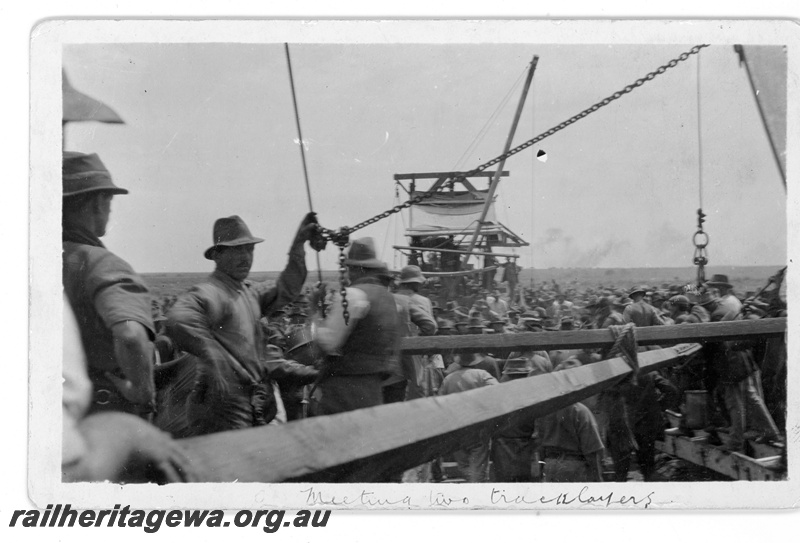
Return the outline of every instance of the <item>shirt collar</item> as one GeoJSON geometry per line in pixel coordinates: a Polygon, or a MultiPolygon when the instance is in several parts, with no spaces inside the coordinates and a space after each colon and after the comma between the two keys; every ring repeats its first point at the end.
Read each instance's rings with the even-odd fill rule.
{"type": "Polygon", "coordinates": [[[83,226],[78,224],[70,223],[63,224],[62,237],[62,241],[67,242],[71,242],[98,247],[104,248],[103,244],[95,234],[83,226]]]}
{"type": "Polygon", "coordinates": [[[237,280],[226,274],[218,270],[214,270],[210,276],[215,279],[229,288],[236,291],[244,291],[246,286],[246,282],[237,280]]]}

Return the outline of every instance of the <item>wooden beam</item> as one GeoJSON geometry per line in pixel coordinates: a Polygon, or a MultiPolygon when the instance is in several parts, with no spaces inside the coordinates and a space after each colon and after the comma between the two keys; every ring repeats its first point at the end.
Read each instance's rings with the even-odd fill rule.
{"type": "Polygon", "coordinates": [[[706,443],[706,438],[691,438],[684,436],[665,435],[663,441],[657,443],[657,449],[665,453],[688,461],[692,463],[714,471],[736,480],[761,481],[784,480],[786,474],[779,457],[760,459],[754,459],[739,453],[727,451],[710,445],[706,443]]]}
{"type": "MultiPolygon", "coordinates": [[[[403,250],[413,250],[423,252],[432,252],[455,253],[464,254],[468,252],[466,250],[446,249],[431,248],[407,246],[393,246],[394,249],[403,250]]],[[[516,254],[473,251],[472,254],[479,256],[494,256],[514,258],[518,258],[521,256],[516,254]]]]}
{"type": "MultiPolygon", "coordinates": [[[[509,334],[409,337],[401,339],[401,349],[404,354],[421,354],[484,352],[499,354],[531,349],[540,350],[592,348],[611,346],[615,341],[609,329],[590,330],[530,332],[509,334]]],[[[643,327],[635,329],[639,346],[664,345],[691,342],[712,342],[728,340],[753,339],[782,336],[787,330],[787,318],[772,318],[766,319],[666,326],[643,327]]]]}
{"type": "MultiPolygon", "coordinates": [[[[394,175],[394,181],[405,180],[430,179],[437,179],[443,177],[450,178],[459,177],[463,177],[470,173],[469,177],[473,178],[478,177],[490,178],[495,175],[495,171],[484,171],[471,173],[468,171],[452,171],[448,172],[437,172],[419,173],[397,174],[394,175]]],[[[507,177],[510,175],[508,171],[503,170],[499,173],[501,177],[507,177]]]]}
{"type": "MultiPolygon", "coordinates": [[[[522,418],[535,418],[565,407],[595,394],[630,374],[632,369],[621,359],[616,358],[589,365],[450,395],[396,403],[329,416],[306,419],[279,426],[270,426],[215,434],[181,440],[187,455],[200,472],[201,479],[210,482],[271,482],[290,481],[349,482],[384,482],[387,477],[458,449],[481,435],[490,435],[522,418]]],[[[641,372],[652,371],[684,359],[701,349],[698,344],[688,344],[639,354],[641,372]]]]}
{"type": "Polygon", "coordinates": [[[468,270],[445,272],[433,272],[423,271],[422,273],[424,277],[428,278],[451,277],[459,277],[475,275],[497,270],[499,266],[490,266],[490,267],[468,270]]]}

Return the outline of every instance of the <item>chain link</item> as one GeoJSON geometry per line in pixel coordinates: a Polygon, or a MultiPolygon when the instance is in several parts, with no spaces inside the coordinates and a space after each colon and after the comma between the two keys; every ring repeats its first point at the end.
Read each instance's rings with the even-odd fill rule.
{"type": "MultiPolygon", "coordinates": [[[[698,53],[703,48],[708,47],[708,44],[701,44],[682,54],[639,79],[570,118],[501,155],[481,165],[459,178],[467,178],[485,170],[547,138],[602,108],[665,72],[669,69],[677,66],[679,62],[687,60],[690,56],[698,53]]],[[[332,238],[344,232],[348,234],[354,232],[390,216],[433,196],[441,189],[435,189],[421,193],[405,202],[351,227],[342,227],[339,232],[322,228],[322,232],[332,238]]],[[[445,187],[453,185],[455,178],[447,182],[445,187]]]]}
{"type": "Polygon", "coordinates": [[[338,259],[339,261],[340,294],[342,299],[343,315],[345,325],[349,325],[349,316],[347,296],[346,285],[347,287],[347,267],[345,264],[346,257],[344,251],[345,251],[346,243],[339,244],[340,253],[338,259]]]}

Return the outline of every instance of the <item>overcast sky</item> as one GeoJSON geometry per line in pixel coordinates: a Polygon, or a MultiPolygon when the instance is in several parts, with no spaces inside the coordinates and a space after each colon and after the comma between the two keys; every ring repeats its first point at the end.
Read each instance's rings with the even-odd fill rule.
{"type": "MultiPolygon", "coordinates": [[[[73,87],[114,107],[127,124],[76,123],[67,128],[66,149],[98,153],[120,186],[130,189],[130,195],[116,197],[106,244],[142,272],[205,271],[213,266],[201,256],[210,243],[214,219],[238,213],[256,235],[268,240],[256,248],[254,270],[280,270],[297,224],[308,209],[283,45],[215,44],[65,45],[63,63],[73,87]]],[[[396,204],[392,174],[472,168],[502,152],[528,63],[535,54],[541,57],[515,140],[516,145],[562,121],[688,50],[693,44],[670,46],[462,45],[301,45],[290,46],[314,204],[323,225],[330,228],[355,224],[396,204]],[[479,142],[475,139],[508,95],[508,100],[479,142]]],[[[698,195],[697,56],[506,162],[511,175],[500,183],[496,217],[532,245],[518,250],[523,267],[632,267],[691,266],[698,195]],[[547,152],[547,163],[534,159],[539,148],[547,152]]],[[[710,265],[783,265],[786,261],[786,197],[746,76],[731,46],[712,46],[701,51],[700,67],[705,227],[710,236],[710,265]]],[[[355,234],[374,237],[390,265],[400,266],[389,246],[404,243],[402,220],[386,219],[355,234]]],[[[336,253],[331,246],[322,256],[323,268],[334,269],[336,253]]]]}

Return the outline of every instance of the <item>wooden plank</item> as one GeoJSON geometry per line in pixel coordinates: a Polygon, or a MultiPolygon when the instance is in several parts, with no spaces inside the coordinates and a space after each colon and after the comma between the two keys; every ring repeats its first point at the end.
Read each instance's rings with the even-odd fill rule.
{"type": "Polygon", "coordinates": [[[491,271],[497,270],[499,266],[492,266],[488,267],[470,270],[455,271],[449,272],[428,272],[426,271],[422,272],[423,276],[428,277],[457,277],[468,276],[476,274],[480,274],[491,271]]]}
{"type": "MultiPolygon", "coordinates": [[[[611,346],[615,340],[608,329],[595,330],[551,331],[488,335],[422,336],[402,338],[401,349],[404,354],[418,354],[484,352],[499,354],[531,349],[542,350],[587,348],[597,348],[611,346]]],[[[640,346],[657,345],[664,345],[693,342],[713,342],[726,340],[753,339],[782,336],[787,330],[787,318],[780,318],[666,326],[641,327],[636,329],[637,341],[640,346]]]]}
{"type": "Polygon", "coordinates": [[[776,469],[775,465],[780,466],[780,462],[763,462],[735,452],[731,452],[709,445],[702,439],[691,439],[687,437],[666,435],[663,441],[657,443],[657,449],[665,453],[717,472],[736,480],[761,481],[783,480],[786,472],[782,469],[776,469]]]}
{"type": "MultiPolygon", "coordinates": [[[[324,417],[311,418],[282,425],[227,432],[182,440],[186,453],[201,471],[201,479],[212,482],[263,482],[296,481],[357,482],[384,481],[387,477],[457,449],[481,435],[492,435],[506,424],[547,414],[593,395],[631,373],[629,366],[622,359],[616,358],[576,368],[451,395],[390,404],[324,417]]],[[[641,371],[651,371],[682,360],[698,351],[700,346],[694,343],[640,354],[641,371]]]]}
{"type": "MultiPolygon", "coordinates": [[[[468,253],[466,250],[445,249],[403,246],[393,246],[394,249],[403,250],[413,250],[423,252],[457,253],[462,254],[468,253]]],[[[519,258],[520,255],[505,253],[486,252],[478,251],[473,251],[471,254],[481,256],[494,256],[514,258],[519,258]]]]}
{"type": "MultiPolygon", "coordinates": [[[[468,171],[452,171],[448,172],[439,172],[417,173],[395,174],[393,179],[397,181],[402,180],[433,179],[437,179],[443,177],[448,178],[459,177],[463,177],[468,173],[470,178],[480,177],[485,178],[489,178],[495,175],[495,171],[484,171],[471,173],[468,171]]],[[[511,172],[504,170],[500,174],[501,177],[508,177],[511,172]]]]}

